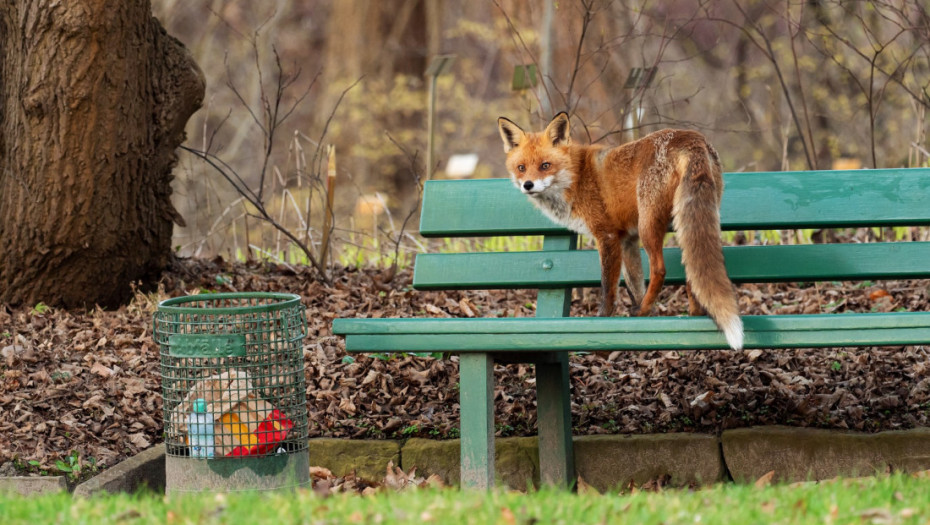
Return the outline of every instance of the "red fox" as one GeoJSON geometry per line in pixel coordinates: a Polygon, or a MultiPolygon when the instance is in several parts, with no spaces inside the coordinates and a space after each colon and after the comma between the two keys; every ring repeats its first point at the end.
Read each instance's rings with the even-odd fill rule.
{"type": "Polygon", "coordinates": [[[634,302],[633,314],[643,316],[649,314],[664,281],[663,241],[671,219],[681,245],[690,315],[703,315],[705,308],[734,350],[743,347],[743,326],[738,311],[736,292],[726,273],[721,243],[719,210],[723,187],[721,169],[716,151],[698,131],[666,129],[614,148],[597,145],[576,145],[571,142],[569,116],[561,111],[541,133],[528,133],[506,118],[499,118],[498,123],[506,154],[506,166],[515,185],[550,219],[576,232],[593,236],[597,242],[602,272],[600,317],[613,315],[621,271],[634,302]],[[638,244],[640,239],[649,259],[650,279],[646,290],[638,244]]]}

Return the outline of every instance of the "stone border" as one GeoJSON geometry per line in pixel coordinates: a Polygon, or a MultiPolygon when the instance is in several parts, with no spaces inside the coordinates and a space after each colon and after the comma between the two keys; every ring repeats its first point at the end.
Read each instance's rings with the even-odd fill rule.
{"type": "Polygon", "coordinates": [[[668,483],[672,486],[708,485],[728,480],[726,467],[720,452],[718,437],[712,435],[685,433],[615,436],[611,435],[582,436],[574,439],[576,474],[589,484],[601,491],[615,490],[627,487],[632,483],[637,487],[647,482],[668,476],[668,483]]]}
{"type": "Polygon", "coordinates": [[[27,496],[64,492],[68,491],[67,479],[63,476],[14,476],[12,477],[0,477],[0,493],[12,493],[27,496]]]}
{"type": "Polygon", "coordinates": [[[88,497],[101,492],[121,492],[132,493],[145,489],[162,492],[165,490],[165,447],[163,443],[148,449],[112,467],[106,469],[96,476],[78,485],[75,489],[73,494],[77,497],[88,497]]]}
{"type": "Polygon", "coordinates": [[[370,480],[382,480],[386,473],[386,467],[390,461],[396,466],[401,466],[402,442],[390,440],[351,440],[335,438],[314,438],[309,441],[309,452],[311,465],[329,469],[335,477],[343,477],[347,474],[354,472],[358,478],[370,480]]]}
{"type": "MultiPolygon", "coordinates": [[[[579,436],[574,438],[576,472],[587,484],[602,491],[615,490],[632,482],[636,484],[667,476],[670,486],[702,485],[728,481],[752,482],[774,469],[774,480],[784,482],[823,480],[841,476],[858,476],[895,471],[914,472],[930,469],[930,428],[883,432],[874,434],[844,431],[778,426],[765,426],[724,431],[720,437],[695,433],[579,436]]],[[[359,478],[377,481],[383,479],[388,461],[408,472],[416,466],[418,475],[438,474],[447,484],[457,485],[459,472],[459,441],[455,440],[410,439],[404,442],[387,440],[356,440],[322,438],[310,440],[310,464],[328,469],[340,477],[352,472],[359,478]]],[[[165,445],[159,444],[103,472],[75,488],[74,496],[89,496],[99,492],[135,492],[145,487],[159,492],[165,489],[165,445]]],[[[534,437],[496,439],[497,473],[503,484],[517,490],[539,485],[538,451],[534,437]]],[[[0,477],[0,488],[25,495],[68,490],[64,477],[0,477]]]]}
{"type": "Polygon", "coordinates": [[[736,482],[752,482],[768,472],[775,471],[773,480],[781,482],[811,481],[829,479],[839,475],[851,477],[881,474],[892,471],[913,472],[930,469],[930,428],[919,428],[902,431],[889,431],[872,434],[858,432],[776,426],[736,429],[724,432],[721,437],[721,449],[732,478],[736,482]]]}

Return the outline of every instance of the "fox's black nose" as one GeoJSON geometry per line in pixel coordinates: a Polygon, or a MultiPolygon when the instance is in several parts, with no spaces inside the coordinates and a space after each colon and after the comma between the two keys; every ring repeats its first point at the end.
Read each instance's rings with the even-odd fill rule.
{"type": "Polygon", "coordinates": [[[523,186],[524,190],[528,191],[532,189],[534,185],[532,181],[528,180],[524,182],[523,186]]]}

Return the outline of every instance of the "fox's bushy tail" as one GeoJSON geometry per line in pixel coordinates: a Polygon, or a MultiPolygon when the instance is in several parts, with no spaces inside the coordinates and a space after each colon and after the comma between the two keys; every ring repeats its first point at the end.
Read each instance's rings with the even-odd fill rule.
{"type": "Polygon", "coordinates": [[[690,151],[688,167],[675,194],[673,215],[674,225],[682,251],[682,260],[692,293],[725,336],[728,343],[735,350],[743,349],[743,325],[739,315],[735,290],[726,273],[720,235],[719,199],[722,192],[719,165],[711,152],[703,148],[690,151]]]}

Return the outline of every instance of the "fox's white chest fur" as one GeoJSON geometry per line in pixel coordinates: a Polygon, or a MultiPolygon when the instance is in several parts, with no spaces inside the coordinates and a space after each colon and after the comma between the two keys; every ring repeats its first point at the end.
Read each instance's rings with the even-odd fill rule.
{"type": "Polygon", "coordinates": [[[580,234],[590,235],[590,232],[584,220],[580,217],[572,213],[572,207],[565,198],[564,191],[556,188],[550,188],[549,190],[530,196],[531,202],[551,220],[554,222],[580,234]]]}

